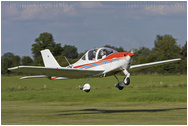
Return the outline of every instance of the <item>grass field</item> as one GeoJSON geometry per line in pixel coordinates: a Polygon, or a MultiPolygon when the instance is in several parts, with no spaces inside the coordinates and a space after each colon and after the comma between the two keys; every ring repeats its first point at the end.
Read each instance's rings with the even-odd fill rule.
{"type": "MultiPolygon", "coordinates": [[[[104,124],[113,125],[129,125],[133,124],[138,125],[161,125],[172,124],[176,125],[180,124],[187,125],[187,75],[168,76],[140,75],[138,76],[131,76],[131,84],[121,91],[113,86],[117,83],[115,77],[97,78],[92,78],[90,82],[92,90],[88,93],[79,90],[78,86],[87,82],[87,79],[83,79],[61,80],[51,81],[47,79],[37,79],[19,80],[19,77],[6,77],[2,76],[1,81],[1,124],[7,124],[14,125],[12,124],[49,125],[53,124],[70,125],[74,125],[78,124],[83,125],[97,124],[106,125],[104,124]]],[[[123,76],[118,76],[120,80],[123,80],[123,76]]]]}

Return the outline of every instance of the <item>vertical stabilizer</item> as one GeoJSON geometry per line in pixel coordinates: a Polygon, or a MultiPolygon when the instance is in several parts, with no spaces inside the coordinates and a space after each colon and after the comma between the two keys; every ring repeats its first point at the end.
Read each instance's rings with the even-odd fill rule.
{"type": "Polygon", "coordinates": [[[44,49],[46,50],[42,50],[41,52],[43,60],[45,67],[61,67],[56,60],[52,54],[49,49],[44,49]]]}

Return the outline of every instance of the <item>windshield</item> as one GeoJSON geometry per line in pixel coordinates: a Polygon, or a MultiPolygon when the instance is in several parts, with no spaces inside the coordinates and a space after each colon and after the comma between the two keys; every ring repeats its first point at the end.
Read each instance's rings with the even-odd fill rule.
{"type": "Polygon", "coordinates": [[[111,54],[115,52],[118,52],[114,50],[109,48],[103,48],[105,49],[101,49],[98,54],[98,59],[102,59],[111,54]]]}

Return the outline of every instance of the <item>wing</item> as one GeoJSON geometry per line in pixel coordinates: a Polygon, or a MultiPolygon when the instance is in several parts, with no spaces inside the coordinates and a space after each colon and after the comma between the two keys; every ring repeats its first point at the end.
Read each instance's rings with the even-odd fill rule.
{"type": "Polygon", "coordinates": [[[81,69],[67,68],[63,67],[57,68],[44,67],[32,66],[16,66],[18,67],[9,68],[8,70],[13,72],[17,72],[29,74],[38,75],[57,76],[59,77],[76,78],[81,78],[93,76],[98,76],[103,74],[103,71],[101,70],[93,70],[81,69]]]}
{"type": "Polygon", "coordinates": [[[165,63],[176,61],[181,60],[181,58],[177,58],[179,59],[173,59],[161,61],[148,63],[135,65],[130,66],[130,69],[132,69],[136,68],[149,66],[154,65],[165,63]]]}

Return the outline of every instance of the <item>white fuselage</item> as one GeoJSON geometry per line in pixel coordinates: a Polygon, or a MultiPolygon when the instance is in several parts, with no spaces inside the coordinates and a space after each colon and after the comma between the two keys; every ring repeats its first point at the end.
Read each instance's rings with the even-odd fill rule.
{"type": "Polygon", "coordinates": [[[110,75],[124,70],[125,69],[129,69],[131,60],[131,57],[129,56],[124,56],[126,57],[121,57],[109,59],[104,59],[87,62],[82,61],[84,60],[79,60],[79,61],[73,64],[72,65],[73,68],[84,69],[97,70],[101,70],[105,71],[103,73],[106,77],[106,75],[110,75]]]}

